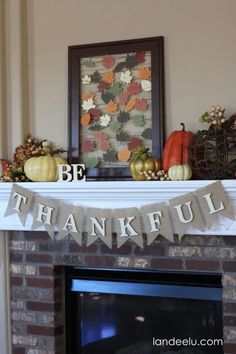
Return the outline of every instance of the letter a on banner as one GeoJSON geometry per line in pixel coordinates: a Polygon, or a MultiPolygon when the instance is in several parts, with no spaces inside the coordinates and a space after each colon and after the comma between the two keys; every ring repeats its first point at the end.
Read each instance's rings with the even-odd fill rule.
{"type": "Polygon", "coordinates": [[[33,213],[33,221],[32,230],[34,230],[40,227],[44,226],[49,235],[53,238],[54,236],[54,231],[56,223],[56,220],[58,212],[58,203],[55,201],[47,198],[37,197],[36,198],[33,213]]]}
{"type": "Polygon", "coordinates": [[[80,207],[73,206],[69,205],[61,204],[59,206],[59,230],[57,238],[57,240],[61,240],[62,239],[66,236],[70,234],[76,242],[80,245],[82,244],[82,233],[84,214],[84,208],[80,207]]]}
{"type": "Polygon", "coordinates": [[[17,213],[18,216],[23,226],[25,225],[26,219],[30,209],[30,207],[34,193],[30,191],[15,184],[13,184],[7,208],[5,212],[4,216],[8,216],[17,213]]]}
{"type": "Polygon", "coordinates": [[[200,212],[199,206],[195,197],[193,193],[189,193],[178,197],[174,198],[170,200],[170,208],[172,220],[176,230],[180,238],[184,235],[189,227],[192,226],[202,231],[204,230],[204,225],[205,225],[204,221],[200,212]]]}
{"type": "Polygon", "coordinates": [[[128,239],[131,240],[136,243],[139,247],[143,248],[143,237],[141,227],[141,222],[140,211],[136,208],[128,208],[126,209],[115,209],[114,211],[114,215],[117,234],[117,247],[120,248],[128,239]]]}
{"type": "Polygon", "coordinates": [[[207,228],[209,228],[218,220],[218,216],[221,215],[234,221],[234,215],[232,207],[226,194],[223,187],[221,182],[215,182],[203,188],[197,189],[196,193],[201,210],[206,222],[207,228]]]}

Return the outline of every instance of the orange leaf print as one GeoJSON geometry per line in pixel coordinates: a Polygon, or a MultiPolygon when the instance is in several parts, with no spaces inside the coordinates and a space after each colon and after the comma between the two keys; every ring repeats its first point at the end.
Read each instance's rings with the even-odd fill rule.
{"type": "Polygon", "coordinates": [[[106,111],[109,113],[115,112],[118,110],[118,106],[117,103],[111,100],[110,100],[107,105],[106,107],[106,111]]]}
{"type": "Polygon", "coordinates": [[[103,81],[109,84],[111,84],[114,80],[114,73],[112,72],[108,72],[110,71],[106,72],[103,74],[103,81]]]}
{"type": "Polygon", "coordinates": [[[148,80],[150,78],[151,74],[151,69],[148,67],[142,67],[141,69],[140,67],[139,74],[139,78],[143,80],[148,80]]]}
{"type": "Polygon", "coordinates": [[[134,107],[136,100],[135,96],[134,96],[130,98],[125,107],[125,112],[129,112],[134,107]]]}
{"type": "Polygon", "coordinates": [[[117,157],[120,161],[128,162],[127,161],[129,160],[131,153],[132,152],[127,149],[123,149],[119,151],[118,150],[117,157]]]}
{"type": "Polygon", "coordinates": [[[84,94],[82,97],[82,100],[88,100],[92,98],[92,100],[95,96],[95,93],[89,92],[85,93],[84,94]]]}
{"type": "Polygon", "coordinates": [[[84,126],[88,125],[90,122],[91,118],[90,114],[89,114],[85,113],[87,114],[82,115],[81,120],[81,124],[84,126]]]}

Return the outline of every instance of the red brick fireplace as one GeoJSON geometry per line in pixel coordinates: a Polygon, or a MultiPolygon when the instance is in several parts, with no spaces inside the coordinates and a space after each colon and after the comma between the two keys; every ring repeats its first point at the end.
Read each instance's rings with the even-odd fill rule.
{"type": "Polygon", "coordinates": [[[10,242],[11,292],[13,354],[65,354],[64,347],[64,333],[63,274],[63,266],[68,265],[101,267],[121,267],[140,268],[144,267],[158,270],[193,271],[208,273],[218,273],[222,275],[223,296],[224,346],[224,354],[236,354],[236,238],[232,236],[225,237],[221,236],[193,235],[185,235],[180,243],[176,236],[173,244],[160,236],[150,247],[145,244],[143,251],[136,244],[128,243],[117,249],[115,243],[111,251],[104,243],[98,241],[89,247],[77,245],[71,238],[60,241],[54,241],[44,232],[12,232],[10,242]]]}

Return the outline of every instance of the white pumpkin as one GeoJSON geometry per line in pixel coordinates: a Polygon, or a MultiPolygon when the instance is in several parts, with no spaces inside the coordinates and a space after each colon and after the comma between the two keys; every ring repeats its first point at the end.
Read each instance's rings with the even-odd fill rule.
{"type": "Polygon", "coordinates": [[[68,164],[65,160],[58,156],[53,156],[49,154],[48,155],[36,157],[33,157],[27,160],[24,165],[24,171],[28,179],[35,182],[48,182],[57,181],[58,179],[58,167],[56,167],[60,164],[68,164]]]}
{"type": "Polygon", "coordinates": [[[183,164],[181,165],[175,165],[169,168],[168,172],[168,176],[171,180],[175,181],[182,180],[189,180],[192,176],[192,172],[191,167],[187,164],[183,164]]]}

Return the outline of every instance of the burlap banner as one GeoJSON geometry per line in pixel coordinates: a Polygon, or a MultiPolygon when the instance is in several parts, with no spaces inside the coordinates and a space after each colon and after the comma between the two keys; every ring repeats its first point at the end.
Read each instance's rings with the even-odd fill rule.
{"type": "Polygon", "coordinates": [[[82,243],[82,235],[85,230],[87,233],[87,247],[99,239],[103,241],[109,248],[112,248],[112,234],[116,233],[117,237],[116,242],[119,249],[125,242],[129,240],[135,243],[142,248],[144,243],[143,230],[147,236],[147,245],[151,244],[160,234],[172,243],[174,230],[179,235],[180,239],[187,231],[189,227],[194,227],[202,231],[206,228],[210,228],[218,219],[220,215],[228,218],[234,221],[234,216],[232,208],[222,185],[221,182],[215,182],[205,187],[197,189],[194,193],[184,194],[170,200],[168,206],[165,202],[145,205],[140,208],[100,209],[102,208],[85,208],[80,206],[66,205],[54,200],[48,198],[44,198],[18,185],[13,184],[8,203],[4,216],[9,216],[16,213],[24,226],[28,215],[33,209],[33,216],[32,231],[43,226],[52,239],[56,230],[58,232],[56,240],[61,240],[70,234],[80,246],[82,243]]]}

